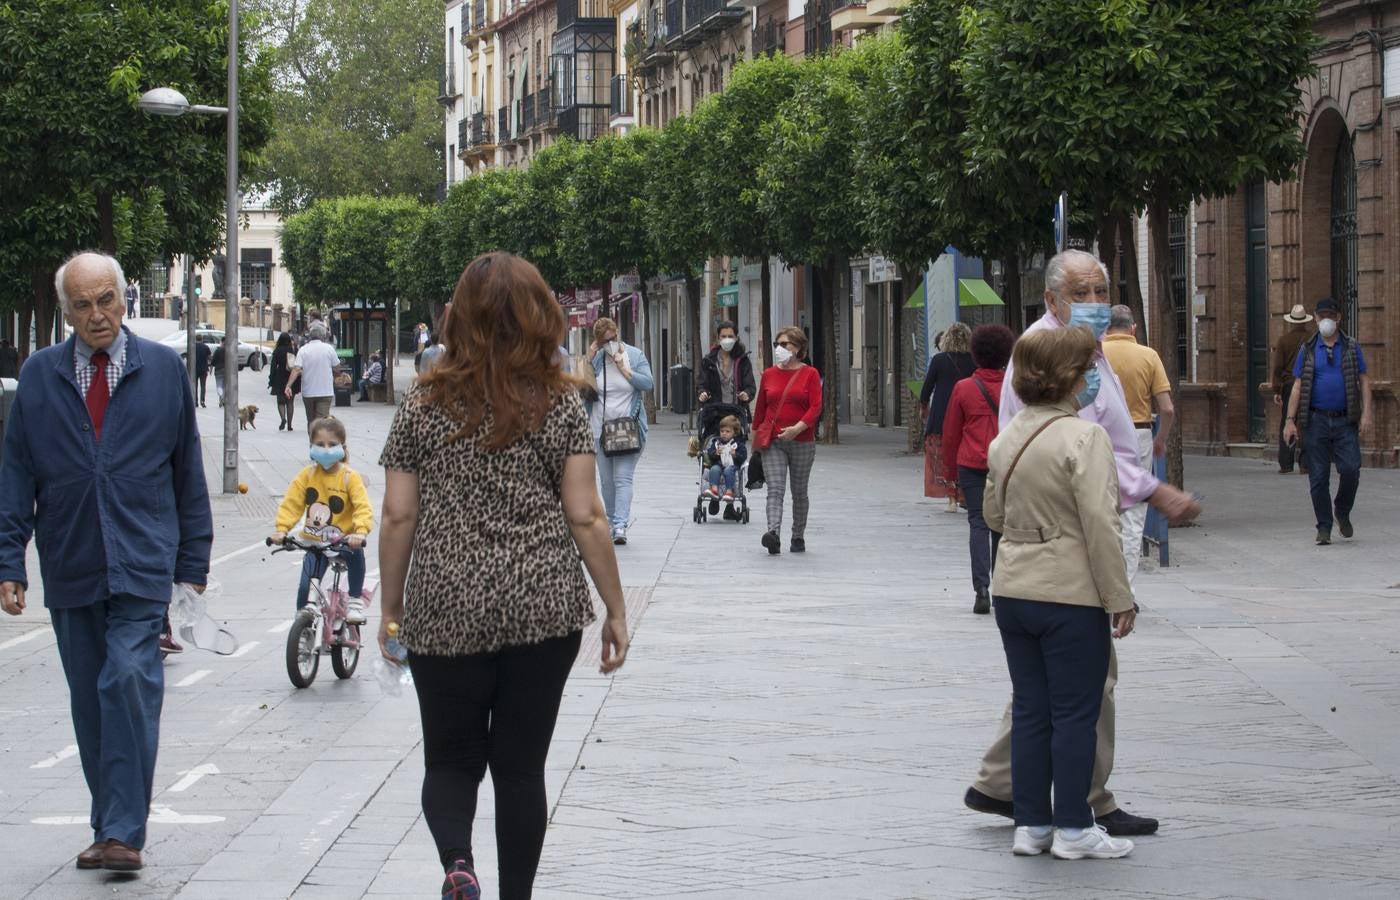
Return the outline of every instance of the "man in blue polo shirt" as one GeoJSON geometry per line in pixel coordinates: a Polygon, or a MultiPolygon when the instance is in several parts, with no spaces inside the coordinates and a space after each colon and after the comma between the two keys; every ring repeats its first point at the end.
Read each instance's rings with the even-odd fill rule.
{"type": "Polygon", "coordinates": [[[1371,438],[1373,425],[1370,382],[1360,344],[1339,329],[1340,307],[1331,297],[1317,301],[1318,333],[1303,344],[1293,367],[1294,383],[1290,394],[1283,438],[1289,444],[1296,442],[1301,430],[1316,521],[1316,544],[1329,545],[1334,517],[1343,538],[1354,536],[1350,515],[1359,485],[1360,437],[1371,438]],[[1334,504],[1330,492],[1330,471],[1334,462],[1340,479],[1334,504]]]}

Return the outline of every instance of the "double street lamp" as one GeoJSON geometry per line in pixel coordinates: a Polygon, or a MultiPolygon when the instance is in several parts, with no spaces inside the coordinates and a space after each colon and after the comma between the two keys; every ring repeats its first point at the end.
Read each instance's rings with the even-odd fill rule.
{"type": "MultiPolygon", "coordinates": [[[[223,493],[238,493],[238,298],[239,294],[238,237],[239,172],[238,157],[238,67],[239,63],[238,0],[229,0],[229,31],[227,85],[227,107],[193,105],[178,90],[162,87],[145,92],[138,101],[138,106],[150,115],[181,116],[187,113],[225,115],[227,119],[225,290],[224,371],[223,493]]],[[[191,366],[194,362],[195,315],[193,309],[186,309],[188,359],[191,366]]],[[[187,253],[186,288],[188,307],[195,306],[194,296],[191,291],[187,253]]]]}

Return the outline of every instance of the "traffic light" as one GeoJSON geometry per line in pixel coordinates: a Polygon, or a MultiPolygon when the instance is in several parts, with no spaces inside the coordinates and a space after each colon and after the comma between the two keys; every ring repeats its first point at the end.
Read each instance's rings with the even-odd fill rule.
{"type": "Polygon", "coordinates": [[[194,279],[193,293],[196,298],[202,295],[202,284],[203,278],[202,274],[197,274],[194,279]]]}

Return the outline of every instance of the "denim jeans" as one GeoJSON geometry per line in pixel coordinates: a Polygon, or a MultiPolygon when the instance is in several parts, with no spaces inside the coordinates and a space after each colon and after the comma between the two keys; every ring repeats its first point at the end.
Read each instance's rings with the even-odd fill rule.
{"type": "Polygon", "coordinates": [[[966,501],[969,527],[969,546],[973,587],[976,591],[989,589],[990,579],[1000,535],[990,530],[983,517],[983,500],[988,471],[959,466],[957,470],[958,486],[966,501]]]}
{"type": "Polygon", "coordinates": [[[116,839],[138,849],[144,848],[148,811],[152,791],[164,689],[164,673],[158,640],[169,603],[121,594],[84,606],[49,610],[59,651],[70,692],[72,720],[83,771],[92,799],[90,821],[96,840],[116,839]]]}
{"type": "Polygon", "coordinates": [[[994,607],[1013,686],[1011,750],[1012,799],[1016,825],[1091,828],[1095,817],[1088,801],[1094,771],[1098,722],[1109,665],[1111,642],[1109,617],[1101,606],[1083,606],[997,596],[994,607]]]}
{"type": "MultiPolygon", "coordinates": [[[[309,552],[304,554],[302,572],[298,590],[296,607],[299,611],[309,602],[310,579],[324,577],[330,563],[321,555],[309,552]]],[[[363,590],[366,573],[366,558],[363,548],[351,551],[345,551],[347,566],[347,592],[350,597],[360,596],[363,590]]],[[[325,584],[324,588],[329,590],[329,584],[325,584]]]]}
{"type": "Polygon", "coordinates": [[[1358,428],[1344,417],[1330,417],[1313,412],[1308,420],[1304,442],[1304,451],[1307,462],[1311,497],[1318,529],[1330,531],[1334,520],[1334,509],[1336,517],[1349,519],[1359,485],[1359,473],[1361,461],[1358,428]],[[1330,492],[1331,467],[1335,464],[1339,477],[1339,482],[1334,505],[1330,492]]]}
{"type": "Polygon", "coordinates": [[[641,456],[640,452],[608,457],[603,452],[600,441],[595,441],[597,466],[600,476],[602,497],[612,532],[625,530],[629,524],[635,471],[641,456]]]}
{"type": "Polygon", "coordinates": [[[737,470],[735,466],[723,466],[716,464],[709,468],[708,479],[709,484],[719,486],[722,482],[725,489],[732,491],[736,489],[737,470]]]}

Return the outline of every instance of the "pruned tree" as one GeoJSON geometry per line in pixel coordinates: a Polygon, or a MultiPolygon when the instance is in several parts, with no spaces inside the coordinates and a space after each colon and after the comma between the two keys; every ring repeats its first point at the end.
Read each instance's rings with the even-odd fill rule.
{"type": "MultiPolygon", "coordinates": [[[[967,46],[959,64],[964,90],[977,112],[968,135],[975,165],[1010,166],[1032,174],[1043,188],[1066,191],[1100,220],[1148,210],[1152,241],[1152,279],[1161,300],[1154,328],[1158,346],[1175,347],[1178,330],[1171,289],[1168,216],[1197,198],[1223,196],[1252,178],[1276,181],[1291,179],[1305,152],[1300,130],[1302,80],[1313,71],[1315,0],[1258,0],[1248,3],[1214,3],[1201,0],[987,0],[962,6],[960,27],[967,46]]],[[[1182,475],[1179,418],[1169,442],[1169,479],[1179,486],[1182,475]]],[[[1174,352],[1163,357],[1173,384],[1179,380],[1174,352]]]]}

